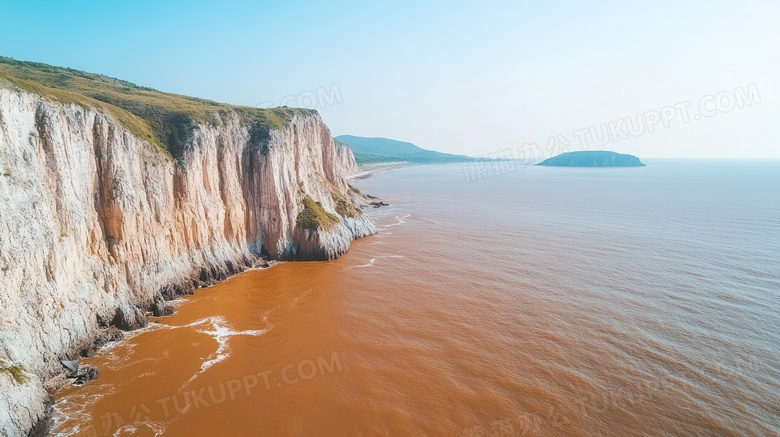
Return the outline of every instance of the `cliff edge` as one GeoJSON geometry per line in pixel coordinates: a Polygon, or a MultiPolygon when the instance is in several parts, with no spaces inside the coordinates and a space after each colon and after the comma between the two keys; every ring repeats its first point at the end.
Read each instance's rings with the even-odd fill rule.
{"type": "Polygon", "coordinates": [[[73,70],[0,58],[0,436],[26,435],[44,416],[49,402],[50,380],[63,372],[60,361],[91,353],[111,326],[131,330],[146,325],[146,313],[151,307],[254,266],[260,258],[330,260],[346,252],[352,240],[376,233],[373,223],[356,206],[345,178],[357,168],[350,148],[336,144],[316,111],[285,108],[272,109],[244,108],[164,93],[103,76],[73,70]]]}

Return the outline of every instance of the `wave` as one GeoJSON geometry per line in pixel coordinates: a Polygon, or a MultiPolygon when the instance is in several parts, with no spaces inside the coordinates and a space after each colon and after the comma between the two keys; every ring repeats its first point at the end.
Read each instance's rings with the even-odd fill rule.
{"type": "Polygon", "coordinates": [[[404,256],[402,255],[382,255],[375,258],[370,259],[369,263],[360,265],[352,266],[347,269],[369,267],[373,266],[375,262],[377,259],[388,258],[404,258],[404,256]]]}
{"type": "Polygon", "coordinates": [[[106,395],[114,394],[118,391],[114,385],[107,385],[101,389],[100,393],[75,393],[55,402],[52,410],[50,436],[55,437],[76,435],[88,431],[89,426],[92,422],[92,417],[85,406],[90,406],[95,404],[106,395]],[[69,420],[74,420],[77,424],[71,427],[64,426],[69,420]]]}
{"type": "MultiPolygon", "coordinates": [[[[216,351],[209,355],[208,359],[201,364],[201,370],[192,376],[188,381],[183,384],[182,389],[211,367],[216,364],[225,360],[230,356],[230,350],[228,342],[229,338],[235,336],[257,336],[262,335],[268,332],[270,328],[257,330],[252,330],[234,331],[222,316],[214,316],[196,321],[183,326],[184,327],[195,327],[203,325],[211,325],[212,329],[198,329],[197,332],[209,335],[216,341],[218,346],[216,351]]],[[[262,319],[267,323],[267,316],[262,319]]]]}
{"type": "Polygon", "coordinates": [[[382,227],[382,229],[384,229],[395,226],[398,226],[404,223],[405,223],[406,219],[410,217],[412,215],[408,214],[402,214],[395,217],[396,221],[396,223],[389,224],[382,227]]]}
{"type": "Polygon", "coordinates": [[[373,266],[374,262],[375,262],[376,258],[371,258],[373,259],[370,259],[369,263],[361,265],[353,266],[349,268],[357,268],[368,267],[373,266]]]}

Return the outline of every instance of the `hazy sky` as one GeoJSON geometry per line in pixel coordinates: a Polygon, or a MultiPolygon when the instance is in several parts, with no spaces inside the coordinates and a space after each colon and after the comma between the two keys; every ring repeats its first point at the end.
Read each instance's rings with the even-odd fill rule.
{"type": "Polygon", "coordinates": [[[608,149],[647,157],[780,158],[780,3],[776,1],[592,1],[528,2],[400,1],[376,3],[338,1],[323,2],[187,1],[136,0],[131,2],[0,0],[0,55],[106,74],[161,90],[243,105],[316,106],[335,135],[380,136],[413,142],[421,147],[462,154],[484,155],[504,149],[516,150],[532,142],[545,149],[550,137],[559,136],[558,147],[569,141],[568,149],[608,149]],[[603,123],[608,137],[601,142],[603,123]]]}

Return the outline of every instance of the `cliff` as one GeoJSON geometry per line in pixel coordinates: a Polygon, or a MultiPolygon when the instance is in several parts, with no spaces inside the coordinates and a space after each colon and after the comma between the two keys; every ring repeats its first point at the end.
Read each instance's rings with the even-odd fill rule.
{"type": "Polygon", "coordinates": [[[354,174],[360,172],[353,152],[349,146],[335,139],[334,138],[334,142],[336,149],[337,157],[337,161],[338,165],[342,167],[344,171],[350,174],[354,174]]]}
{"type": "Polygon", "coordinates": [[[629,167],[646,166],[636,156],[608,151],[580,151],[576,152],[567,152],[545,160],[536,165],[545,166],[584,167],[629,167]]]}
{"type": "Polygon", "coordinates": [[[277,259],[334,259],[347,251],[351,240],[375,233],[374,225],[355,207],[345,178],[357,168],[350,150],[336,144],[316,111],[207,106],[200,117],[183,117],[178,125],[143,116],[167,112],[165,107],[116,105],[75,91],[21,77],[31,72],[12,70],[0,68],[0,362],[18,364],[26,383],[0,367],[0,435],[25,435],[44,415],[49,396],[43,385],[63,371],[59,360],[89,353],[104,339],[109,325],[131,330],[146,325],[146,312],[152,304],[187,293],[255,265],[261,255],[277,259]]]}

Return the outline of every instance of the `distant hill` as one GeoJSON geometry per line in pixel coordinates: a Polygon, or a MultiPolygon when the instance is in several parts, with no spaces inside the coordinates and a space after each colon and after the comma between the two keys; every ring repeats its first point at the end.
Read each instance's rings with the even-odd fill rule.
{"type": "Polygon", "coordinates": [[[386,162],[398,162],[402,161],[422,164],[435,163],[444,163],[461,162],[469,157],[458,155],[454,155],[423,149],[411,143],[382,138],[370,138],[347,135],[335,136],[336,140],[349,146],[352,150],[358,164],[368,164],[386,162]]]}
{"type": "Polygon", "coordinates": [[[545,166],[587,167],[629,167],[646,166],[636,156],[608,151],[580,151],[564,153],[548,159],[536,165],[545,166]]]}

